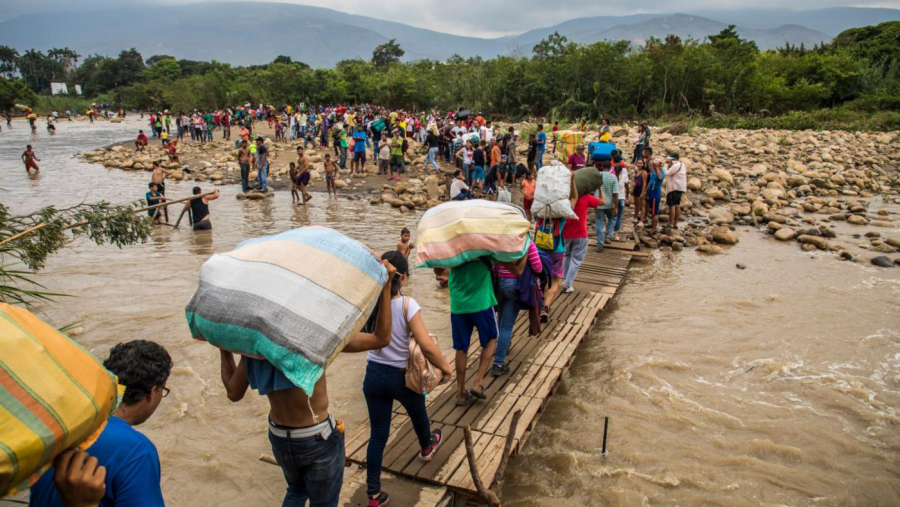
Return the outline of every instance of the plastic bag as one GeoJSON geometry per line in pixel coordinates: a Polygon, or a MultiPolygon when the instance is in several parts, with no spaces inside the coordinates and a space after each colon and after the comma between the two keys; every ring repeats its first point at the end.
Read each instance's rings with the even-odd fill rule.
{"type": "Polygon", "coordinates": [[[545,166],[538,171],[532,208],[533,213],[542,218],[577,218],[570,201],[572,172],[565,166],[555,161],[551,165],[545,166]]]}
{"type": "Polygon", "coordinates": [[[512,203],[512,196],[510,191],[505,188],[499,188],[497,200],[499,202],[512,203]]]}

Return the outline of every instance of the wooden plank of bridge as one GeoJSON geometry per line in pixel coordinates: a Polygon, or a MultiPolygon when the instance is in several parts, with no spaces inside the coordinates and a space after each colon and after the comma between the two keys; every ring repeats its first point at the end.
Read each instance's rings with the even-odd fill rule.
{"type": "MultiPolygon", "coordinates": [[[[591,330],[597,318],[621,284],[633,254],[634,241],[615,242],[601,253],[591,247],[576,279],[574,292],[559,294],[540,333],[534,337],[529,335],[528,315],[522,311],[514,327],[510,349],[507,358],[511,373],[500,377],[486,376],[483,386],[488,399],[467,407],[457,407],[455,403],[457,392],[455,379],[435,390],[426,400],[432,426],[443,430],[444,444],[429,463],[418,459],[419,442],[403,407],[395,403],[390,436],[384,452],[383,469],[398,476],[433,485],[442,486],[467,496],[476,495],[464,448],[464,433],[466,425],[472,428],[477,467],[486,482],[493,478],[500,464],[513,412],[522,412],[513,442],[511,453],[518,453],[524,445],[572,362],[580,344],[591,330]]],[[[364,465],[369,435],[368,421],[349,432],[346,442],[347,457],[350,462],[364,465]]],[[[478,340],[472,339],[473,345],[467,355],[466,385],[473,385],[481,352],[478,340]]]]}

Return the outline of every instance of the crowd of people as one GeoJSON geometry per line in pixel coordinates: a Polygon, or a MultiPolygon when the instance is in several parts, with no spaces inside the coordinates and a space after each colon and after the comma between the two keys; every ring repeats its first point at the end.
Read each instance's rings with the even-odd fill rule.
{"type": "MultiPolygon", "coordinates": [[[[359,171],[367,162],[367,150],[372,149],[372,163],[398,181],[405,170],[406,139],[413,138],[427,147],[426,169],[453,175],[449,191],[451,199],[511,199],[503,192],[515,188],[521,196],[522,212],[534,228],[525,256],[515,262],[502,263],[480,258],[449,269],[434,269],[435,280],[449,290],[453,367],[428,332],[417,301],[403,292],[411,273],[408,258],[415,246],[407,229],[402,230],[396,248],[380,256],[389,276],[375,309],[363,330],[348,341],[343,353],[367,353],[367,366],[362,388],[368,410],[371,434],[367,450],[367,507],[383,507],[391,499],[381,486],[381,464],[391,428],[393,402],[402,404],[419,441],[418,459],[431,460],[444,440],[440,430],[431,427],[423,393],[409,389],[404,382],[412,340],[447,382],[455,376],[456,406],[465,407],[488,400],[485,378],[509,375],[508,355],[523,296],[532,283],[540,287],[531,302],[540,322],[547,323],[558,295],[574,291],[575,280],[589,248],[589,210],[594,209],[595,248],[602,250],[609,241],[619,241],[625,207],[633,203],[635,225],[656,233],[662,191],[665,187],[670,228],[677,228],[682,194],[686,191],[686,169],[674,152],[664,161],[654,156],[647,125],[641,127],[640,156],[628,164],[619,150],[597,159],[595,143],[578,146],[565,162],[571,172],[570,202],[576,218],[547,218],[532,215],[535,192],[549,145],[543,124],[529,137],[526,160],[520,160],[517,146],[519,135],[511,126],[504,131],[479,115],[438,114],[415,115],[368,106],[357,108],[308,108],[302,105],[282,109],[241,107],[217,112],[181,114],[173,118],[166,112],[150,115],[150,134],[162,143],[175,143],[189,135],[197,142],[208,142],[217,130],[228,141],[232,127],[241,131],[236,142],[244,192],[251,189],[250,172],[257,171],[259,190],[267,191],[268,147],[264,137],[251,137],[255,122],[281,125],[277,142],[303,139],[290,170],[293,200],[302,205],[309,201],[309,147],[327,151],[324,164],[329,195],[334,192],[333,177],[352,155],[350,170],[359,171]],[[471,384],[467,384],[467,356],[475,329],[482,349],[471,384]],[[436,160],[441,159],[452,169],[443,172],[436,160]],[[176,140],[166,140],[174,124],[176,140]]],[[[32,490],[31,505],[162,505],[159,458],[151,441],[132,428],[149,419],[167,392],[166,382],[173,363],[161,345],[137,340],[114,347],[106,364],[126,387],[126,397],[98,441],[85,452],[63,454],[32,490]]],[[[330,413],[325,376],[320,379],[309,397],[268,361],[219,351],[221,377],[228,399],[238,403],[251,389],[268,398],[270,408],[267,425],[272,452],[283,471],[287,487],[284,505],[337,506],[344,469],[344,425],[330,413]]],[[[166,221],[165,170],[158,161],[153,164],[146,200],[152,220],[166,221]]],[[[184,207],[195,230],[211,229],[209,203],[220,195],[196,188],[184,207]]],[[[21,157],[28,170],[37,169],[37,158],[30,146],[21,157]]],[[[603,121],[598,130],[601,139],[609,139],[609,121],[603,121]]],[[[134,148],[143,150],[150,140],[141,132],[134,148]]]]}

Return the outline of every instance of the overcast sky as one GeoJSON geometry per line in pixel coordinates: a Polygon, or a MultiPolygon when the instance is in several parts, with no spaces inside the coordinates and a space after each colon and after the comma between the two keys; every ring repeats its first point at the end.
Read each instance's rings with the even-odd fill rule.
{"type": "MultiPolygon", "coordinates": [[[[350,13],[389,20],[448,33],[486,37],[521,33],[531,29],[549,26],[574,18],[589,16],[643,13],[669,13],[705,10],[760,9],[788,7],[795,10],[814,9],[839,6],[880,7],[900,8],[900,0],[794,0],[790,2],[783,0],[677,0],[644,0],[640,2],[619,2],[595,0],[492,0],[471,2],[464,0],[280,0],[281,2],[320,6],[350,13]],[[473,9],[478,9],[478,16],[472,14],[473,9]]],[[[158,3],[177,4],[198,3],[196,0],[0,0],[0,20],[11,18],[24,13],[90,9],[110,5],[146,4],[158,3]]],[[[240,0],[245,4],[249,1],[267,1],[263,0],[240,0]]]]}

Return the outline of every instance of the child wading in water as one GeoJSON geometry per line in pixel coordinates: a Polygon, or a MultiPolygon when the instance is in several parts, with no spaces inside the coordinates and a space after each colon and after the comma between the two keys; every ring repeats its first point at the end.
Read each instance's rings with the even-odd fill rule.
{"type": "Polygon", "coordinates": [[[415,243],[410,241],[410,233],[409,229],[404,227],[401,231],[401,238],[397,245],[397,251],[403,254],[405,258],[408,258],[411,251],[415,247],[415,243]]]}
{"type": "Polygon", "coordinates": [[[295,162],[290,162],[289,167],[289,177],[292,184],[292,188],[291,192],[292,196],[292,202],[300,202],[299,181],[299,170],[298,170],[295,162]]]}
{"type": "Polygon", "coordinates": [[[328,194],[329,198],[333,195],[336,200],[337,198],[335,181],[335,177],[337,170],[337,165],[331,158],[331,154],[326,154],[325,157],[324,165],[326,184],[328,194]]]}

